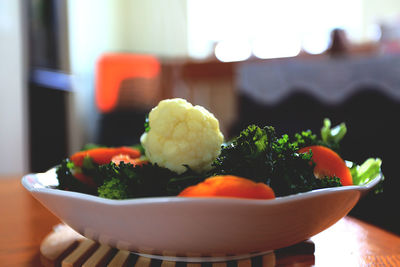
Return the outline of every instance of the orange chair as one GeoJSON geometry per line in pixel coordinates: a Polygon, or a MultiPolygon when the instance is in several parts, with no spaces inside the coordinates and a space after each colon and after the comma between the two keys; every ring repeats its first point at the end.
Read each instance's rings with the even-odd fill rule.
{"type": "Polygon", "coordinates": [[[149,55],[143,55],[124,53],[108,53],[101,56],[96,65],[95,92],[95,99],[98,109],[103,113],[108,113],[121,107],[125,107],[134,102],[144,105],[152,105],[151,101],[157,96],[158,88],[157,78],[160,73],[160,63],[156,57],[149,55]],[[124,87],[129,89],[122,92],[123,82],[128,80],[132,82],[124,87]]]}

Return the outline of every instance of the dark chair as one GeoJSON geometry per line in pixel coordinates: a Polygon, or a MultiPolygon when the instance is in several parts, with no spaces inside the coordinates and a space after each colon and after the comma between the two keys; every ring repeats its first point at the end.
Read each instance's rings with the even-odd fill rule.
{"type": "Polygon", "coordinates": [[[96,105],[100,113],[98,125],[98,134],[96,142],[103,145],[112,146],[131,145],[139,143],[141,134],[144,132],[144,125],[145,117],[154,105],[160,100],[161,94],[159,81],[161,68],[159,60],[155,56],[129,53],[108,53],[101,56],[98,61],[96,67],[96,84],[95,97],[96,105]]]}

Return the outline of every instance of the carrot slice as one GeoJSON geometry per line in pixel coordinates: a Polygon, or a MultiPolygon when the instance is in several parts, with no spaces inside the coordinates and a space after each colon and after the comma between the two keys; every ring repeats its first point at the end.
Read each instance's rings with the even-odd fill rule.
{"type": "Polygon", "coordinates": [[[227,175],[225,176],[217,176],[208,178],[204,181],[196,185],[188,187],[182,191],[179,195],[183,197],[225,197],[245,198],[256,199],[271,199],[275,198],[274,191],[267,185],[263,183],[257,183],[245,178],[234,176],[227,175]]]}
{"type": "Polygon", "coordinates": [[[343,186],[349,185],[353,185],[352,177],[349,169],[344,161],[337,153],[330,149],[326,147],[322,146],[310,146],[299,149],[299,153],[305,153],[311,150],[312,152],[312,160],[316,165],[314,169],[314,175],[318,178],[322,178],[327,176],[331,177],[335,176],[339,178],[343,186]]]}
{"type": "Polygon", "coordinates": [[[141,155],[139,150],[134,148],[126,147],[117,147],[115,148],[97,148],[78,152],[74,154],[70,157],[71,161],[77,166],[82,166],[85,157],[90,157],[96,163],[100,165],[109,163],[111,161],[112,157],[121,154],[127,155],[132,158],[137,158],[141,155]]]}
{"type": "Polygon", "coordinates": [[[132,158],[128,155],[122,154],[118,154],[120,155],[113,156],[111,160],[111,161],[117,165],[121,164],[120,163],[120,162],[129,163],[133,165],[134,166],[142,166],[143,164],[147,164],[148,162],[147,160],[143,160],[139,158],[132,158]]]}

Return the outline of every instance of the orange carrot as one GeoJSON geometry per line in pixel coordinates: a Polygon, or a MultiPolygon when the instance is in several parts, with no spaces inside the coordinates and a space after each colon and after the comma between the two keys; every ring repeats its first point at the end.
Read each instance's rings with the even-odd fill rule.
{"type": "Polygon", "coordinates": [[[146,164],[149,162],[146,160],[142,160],[139,158],[132,158],[128,155],[124,154],[118,154],[120,155],[113,156],[111,160],[111,161],[117,165],[121,164],[120,163],[120,162],[129,163],[133,165],[134,166],[138,165],[139,166],[143,166],[141,165],[146,164]]]}
{"type": "Polygon", "coordinates": [[[256,199],[271,199],[275,198],[274,191],[267,185],[263,183],[257,183],[252,181],[248,179],[235,176],[225,175],[227,176],[217,176],[208,178],[204,181],[196,185],[188,187],[181,192],[178,196],[187,197],[214,197],[212,196],[221,197],[247,198],[256,199]]]}
{"type": "Polygon", "coordinates": [[[92,158],[93,162],[102,165],[102,164],[106,164],[110,162],[113,156],[121,154],[127,155],[132,158],[136,158],[140,157],[140,151],[136,149],[128,147],[118,147],[114,148],[97,148],[78,152],[72,155],[70,158],[76,166],[82,166],[83,164],[84,158],[88,156],[88,157],[92,158]]]}
{"type": "Polygon", "coordinates": [[[326,147],[322,146],[310,146],[299,149],[299,153],[305,153],[311,150],[312,152],[312,160],[316,165],[314,169],[314,175],[318,178],[322,178],[327,176],[330,177],[336,176],[336,177],[340,178],[342,185],[353,185],[352,177],[349,169],[344,161],[337,153],[330,149],[326,147]]]}

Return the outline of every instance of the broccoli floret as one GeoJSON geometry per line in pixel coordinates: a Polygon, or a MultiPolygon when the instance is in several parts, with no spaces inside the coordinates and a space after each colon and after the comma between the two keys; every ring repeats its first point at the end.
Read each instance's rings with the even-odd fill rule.
{"type": "Polygon", "coordinates": [[[200,174],[196,172],[193,171],[189,166],[185,165],[187,169],[183,174],[173,177],[168,181],[167,188],[168,193],[172,195],[177,195],[186,188],[193,185],[197,184],[203,181],[207,178],[211,176],[212,176],[212,172],[208,172],[200,174]]]}
{"type": "Polygon", "coordinates": [[[110,179],[105,181],[103,185],[99,187],[98,188],[98,194],[100,197],[112,199],[126,199],[128,196],[128,187],[126,183],[118,178],[113,177],[110,179]]]}
{"type": "Polygon", "coordinates": [[[334,187],[339,187],[343,185],[341,183],[339,178],[335,176],[333,177],[326,177],[318,179],[315,179],[315,183],[313,187],[313,189],[325,188],[334,187]]]}
{"type": "Polygon", "coordinates": [[[188,177],[188,171],[180,175],[166,168],[161,167],[155,164],[145,164],[141,166],[121,162],[119,165],[112,163],[101,165],[99,169],[99,173],[100,179],[104,179],[104,184],[99,187],[98,195],[108,198],[111,197],[119,199],[126,198],[134,198],[143,197],[162,196],[177,195],[179,189],[187,185],[187,186],[195,184],[200,181],[200,177],[198,174],[195,179],[183,179],[188,177]]]}
{"type": "Polygon", "coordinates": [[[214,170],[214,175],[220,175],[233,174],[242,177],[251,179],[257,182],[263,182],[269,184],[273,168],[272,150],[271,147],[275,139],[275,131],[273,127],[269,127],[261,128],[255,125],[251,125],[242,131],[238,137],[234,139],[231,143],[222,147],[221,152],[213,164],[214,170]]]}
{"type": "Polygon", "coordinates": [[[161,167],[155,164],[146,164],[142,166],[135,166],[129,163],[122,162],[118,165],[112,162],[102,165],[95,164],[89,157],[84,159],[83,167],[76,167],[73,162],[66,159],[57,167],[57,177],[59,181],[58,189],[66,190],[90,194],[112,199],[120,199],[144,197],[159,196],[167,196],[176,195],[186,187],[199,183],[210,175],[207,173],[199,174],[193,171],[187,166],[187,171],[180,175],[166,168],[161,167]],[[97,188],[86,185],[73,176],[73,171],[78,171],[86,175],[91,177],[98,186],[97,188]]]}
{"type": "Polygon", "coordinates": [[[344,137],[347,131],[345,123],[342,123],[332,128],[331,127],[331,121],[326,117],[323,122],[323,126],[321,129],[321,138],[318,138],[317,135],[313,134],[311,130],[303,131],[295,134],[293,138],[295,143],[297,144],[299,148],[316,145],[321,145],[329,148],[333,150],[338,153],[340,152],[340,142],[344,137]]]}
{"type": "Polygon", "coordinates": [[[72,191],[90,194],[92,195],[96,195],[96,189],[85,184],[80,181],[73,175],[72,171],[76,168],[73,162],[68,159],[64,159],[61,163],[56,169],[57,178],[59,183],[57,187],[57,189],[72,191]]]}
{"type": "Polygon", "coordinates": [[[247,178],[257,182],[263,182],[271,186],[277,196],[281,196],[308,191],[329,186],[340,186],[340,180],[334,177],[326,179],[316,179],[313,172],[314,165],[310,164],[312,155],[311,153],[297,153],[299,147],[311,145],[318,141],[316,136],[309,131],[305,131],[295,135],[292,141],[286,134],[279,138],[276,135],[275,129],[270,126],[262,128],[254,125],[250,125],[235,139],[229,145],[223,146],[220,156],[216,160],[213,165],[215,168],[215,175],[231,174],[247,178]]]}
{"type": "Polygon", "coordinates": [[[294,144],[299,148],[315,145],[318,145],[320,141],[318,140],[316,135],[311,132],[313,131],[309,130],[307,130],[299,133],[296,133],[294,136],[294,144]]]}

